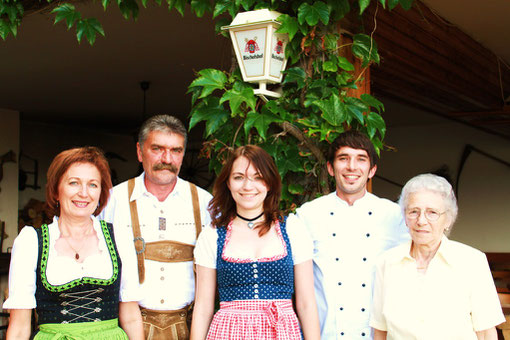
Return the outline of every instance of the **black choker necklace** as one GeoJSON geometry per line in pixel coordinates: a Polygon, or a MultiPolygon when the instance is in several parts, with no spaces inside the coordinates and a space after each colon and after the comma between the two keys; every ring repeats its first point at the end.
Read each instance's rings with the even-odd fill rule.
{"type": "Polygon", "coordinates": [[[262,216],[263,216],[264,212],[262,212],[257,216],[253,218],[249,219],[242,216],[237,213],[236,214],[237,216],[243,220],[248,222],[247,224],[248,228],[253,229],[255,224],[252,222],[258,219],[262,216]]]}

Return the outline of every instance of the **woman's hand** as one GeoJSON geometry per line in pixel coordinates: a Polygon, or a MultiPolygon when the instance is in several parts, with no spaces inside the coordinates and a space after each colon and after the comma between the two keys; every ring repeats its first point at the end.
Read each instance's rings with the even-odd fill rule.
{"type": "Polygon", "coordinates": [[[387,338],[387,331],[384,331],[373,328],[374,332],[374,340],[386,340],[387,338]]]}
{"type": "Polygon", "coordinates": [[[31,319],[32,309],[10,309],[9,325],[7,330],[6,339],[9,340],[15,340],[19,339],[26,340],[30,338],[31,332],[31,319]]]}
{"type": "Polygon", "coordinates": [[[213,316],[216,291],[216,269],[213,269],[197,265],[197,281],[195,299],[191,329],[190,340],[201,340],[206,339],[207,333],[213,316]]]}
{"type": "Polygon", "coordinates": [[[119,323],[121,327],[126,333],[130,340],[143,340],[145,336],[144,334],[141,313],[138,304],[138,302],[134,301],[128,302],[120,302],[119,309],[119,323]]]}
{"type": "Polygon", "coordinates": [[[294,266],[294,267],[296,302],[297,313],[302,327],[304,338],[305,340],[320,339],[320,328],[314,288],[313,273],[313,267],[312,260],[309,260],[302,263],[300,263],[294,266]]]}

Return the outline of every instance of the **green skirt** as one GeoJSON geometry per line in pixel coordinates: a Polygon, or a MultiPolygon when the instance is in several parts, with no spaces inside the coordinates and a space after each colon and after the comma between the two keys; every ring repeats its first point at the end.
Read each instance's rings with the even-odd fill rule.
{"type": "Polygon", "coordinates": [[[97,322],[84,322],[78,323],[58,324],[52,323],[39,325],[39,331],[34,338],[36,340],[128,340],[128,336],[126,334],[118,325],[118,319],[113,319],[97,322]]]}

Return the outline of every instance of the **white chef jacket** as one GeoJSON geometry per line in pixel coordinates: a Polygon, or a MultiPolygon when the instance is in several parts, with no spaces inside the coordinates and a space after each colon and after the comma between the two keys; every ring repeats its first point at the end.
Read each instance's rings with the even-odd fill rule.
{"type": "MultiPolygon", "coordinates": [[[[89,256],[81,263],[68,256],[59,256],[55,248],[55,243],[60,237],[60,230],[58,226],[58,218],[54,217],[53,222],[48,225],[49,237],[49,251],[47,263],[46,276],[49,283],[55,286],[64,284],[83,277],[92,277],[102,279],[108,279],[114,274],[110,255],[99,220],[92,215],[93,227],[99,240],[98,246],[100,253],[89,256]]],[[[12,251],[9,275],[9,297],[3,304],[3,309],[31,309],[36,308],[35,292],[36,288],[36,275],[38,258],[39,244],[36,230],[31,227],[25,227],[15,239],[12,251]]],[[[115,243],[122,262],[120,293],[120,302],[136,301],[140,300],[140,295],[136,265],[136,257],[133,253],[134,249],[133,242],[129,239],[124,238],[120,235],[114,235],[115,243]]]]}
{"type": "MultiPolygon", "coordinates": [[[[128,188],[127,181],[114,187],[109,203],[103,213],[105,220],[113,223],[116,233],[126,233],[133,235],[131,224],[131,217],[129,205],[130,200],[136,200],[140,226],[141,234],[146,243],[164,240],[176,241],[192,245],[196,244],[196,232],[191,193],[189,182],[177,177],[177,182],[173,190],[162,203],[154,195],[147,191],[144,181],[145,172],[135,179],[135,185],[132,195],[128,200],[128,188]],[[166,230],[159,230],[160,218],[166,219],[166,230]]],[[[195,291],[195,279],[193,269],[193,261],[170,263],[145,260],[145,281],[141,285],[142,298],[139,302],[140,306],[150,309],[159,310],[174,310],[183,308],[193,302],[195,291]]],[[[210,224],[210,217],[207,208],[212,195],[197,186],[199,201],[202,227],[210,224]]]]}
{"type": "Polygon", "coordinates": [[[321,338],[329,340],[336,339],[363,340],[372,338],[372,334],[369,319],[372,302],[372,290],[376,261],[380,254],[410,238],[398,205],[367,192],[350,206],[333,192],[305,204],[296,211],[297,216],[301,219],[310,232],[314,245],[314,282],[321,329],[321,338]]]}

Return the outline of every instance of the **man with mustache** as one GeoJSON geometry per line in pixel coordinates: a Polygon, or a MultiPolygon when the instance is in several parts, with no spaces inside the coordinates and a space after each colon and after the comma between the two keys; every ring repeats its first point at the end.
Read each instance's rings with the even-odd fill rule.
{"type": "Polygon", "coordinates": [[[138,160],[143,164],[144,172],[139,176],[115,186],[109,203],[103,214],[105,220],[113,223],[116,233],[132,233],[137,251],[138,265],[141,293],[139,304],[141,308],[146,339],[162,339],[177,340],[188,339],[187,315],[195,294],[195,278],[193,268],[193,249],[197,238],[202,228],[211,222],[207,207],[212,196],[206,191],[178,177],[185,151],[187,135],[186,129],[180,120],[170,115],[157,115],[148,119],[141,127],[137,145],[138,160]]]}
{"type": "Polygon", "coordinates": [[[330,146],[327,157],[327,171],[334,178],[336,191],[304,204],[296,212],[298,217],[304,222],[311,234],[314,244],[314,282],[321,329],[321,338],[329,340],[341,339],[356,340],[372,339],[369,317],[372,304],[372,286],[376,259],[385,250],[395,246],[409,238],[399,206],[394,202],[378,197],[367,191],[367,182],[374,176],[377,169],[378,156],[370,139],[360,132],[351,130],[343,133],[336,138],[330,146]]]}

